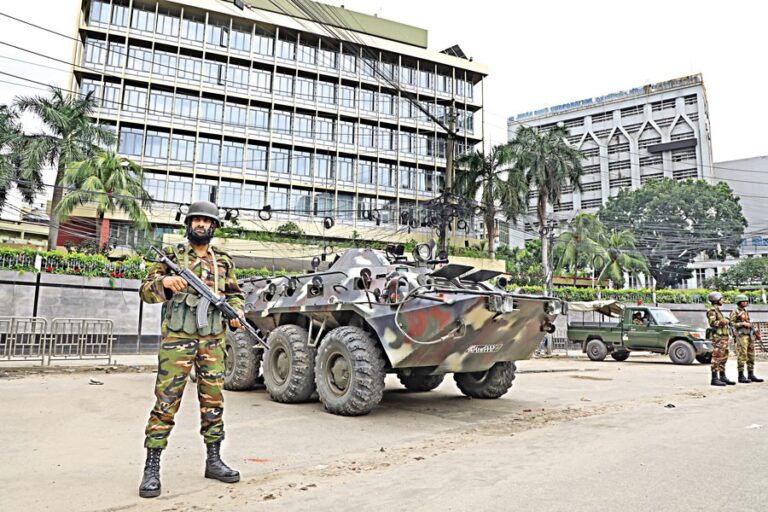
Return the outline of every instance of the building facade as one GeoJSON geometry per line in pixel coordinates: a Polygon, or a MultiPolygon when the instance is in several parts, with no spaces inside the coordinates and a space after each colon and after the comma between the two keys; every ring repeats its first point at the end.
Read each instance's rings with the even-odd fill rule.
{"type": "MultiPolygon", "coordinates": [[[[545,129],[561,123],[570,131],[569,142],[584,154],[582,192],[567,189],[560,202],[550,213],[552,218],[567,222],[580,212],[593,212],[624,188],[638,188],[648,181],[662,179],[712,178],[712,153],[707,101],[703,81],[700,74],[658,83],[516,115],[508,118],[508,136],[510,141],[519,127],[524,125],[545,129]]],[[[529,210],[531,221],[526,223],[525,230],[530,236],[538,231],[535,215],[535,190],[529,194],[529,210]]]]}
{"type": "MultiPolygon", "coordinates": [[[[450,106],[456,109],[458,134],[457,153],[483,142],[483,80],[486,68],[458,55],[427,50],[427,31],[340,8],[311,3],[312,11],[300,11],[293,2],[257,0],[236,2],[214,0],[156,1],[130,0],[84,0],[81,7],[74,58],[73,89],[94,93],[98,100],[94,120],[115,130],[118,153],[140,163],[145,170],[145,187],[158,202],[152,207],[152,221],[161,226],[174,226],[178,205],[205,198],[239,213],[239,223],[247,229],[272,229],[288,220],[298,223],[309,235],[350,236],[355,230],[362,238],[395,239],[399,236],[430,235],[433,229],[423,225],[423,204],[443,192],[446,162],[446,133],[435,120],[444,120],[450,106]],[[334,220],[331,232],[323,226],[326,216],[334,220]],[[253,211],[269,205],[271,216],[253,211]]],[[[113,237],[131,244],[130,227],[113,221],[113,237]]]]}

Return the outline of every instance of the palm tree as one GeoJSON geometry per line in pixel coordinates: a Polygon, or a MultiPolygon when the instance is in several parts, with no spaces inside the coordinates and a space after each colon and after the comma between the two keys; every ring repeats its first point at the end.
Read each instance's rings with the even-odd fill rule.
{"type": "MultiPolygon", "coordinates": [[[[143,168],[128,159],[110,152],[99,150],[87,160],[68,164],[61,185],[71,190],[60,201],[54,213],[58,217],[67,217],[78,207],[90,203],[95,203],[101,233],[103,232],[105,213],[113,213],[117,210],[121,210],[128,214],[129,219],[147,235],[150,227],[148,219],[142,208],[148,208],[151,203],[151,196],[142,186],[143,168]]],[[[99,247],[103,246],[106,241],[99,236],[99,247]]]]}
{"type": "Polygon", "coordinates": [[[615,285],[619,286],[624,283],[624,274],[636,275],[643,272],[647,275],[649,271],[645,257],[636,250],[636,240],[633,234],[628,230],[618,231],[613,229],[610,234],[605,238],[604,245],[604,249],[607,255],[602,260],[603,267],[598,278],[598,284],[610,279],[615,285]]]}
{"type": "Polygon", "coordinates": [[[594,272],[597,259],[607,259],[607,253],[602,244],[604,237],[604,227],[601,221],[595,215],[583,213],[576,215],[568,230],[559,236],[553,249],[560,257],[557,268],[563,269],[568,268],[572,272],[574,285],[576,282],[577,272],[579,268],[589,267],[594,272]]]}
{"type": "Polygon", "coordinates": [[[494,246],[493,241],[496,235],[495,218],[498,213],[503,213],[508,220],[516,221],[518,215],[524,211],[526,198],[526,192],[523,174],[509,166],[512,160],[512,152],[508,144],[501,144],[493,147],[488,155],[479,150],[464,154],[457,159],[456,180],[456,189],[459,194],[475,200],[480,192],[480,203],[483,207],[489,255],[494,258],[494,246]]]}
{"type": "Polygon", "coordinates": [[[542,266],[545,270],[545,292],[550,293],[552,279],[552,271],[549,264],[548,227],[546,222],[548,206],[558,204],[564,189],[568,185],[581,191],[580,179],[583,173],[581,163],[583,156],[577,149],[569,145],[566,139],[570,132],[561,124],[550,129],[543,130],[524,126],[519,128],[510,144],[514,156],[516,169],[523,173],[529,190],[535,190],[537,195],[537,216],[539,224],[539,232],[542,245],[542,266]]]}
{"type": "MultiPolygon", "coordinates": [[[[63,191],[60,185],[67,167],[71,163],[85,160],[94,154],[100,145],[111,145],[115,139],[114,135],[105,127],[93,124],[89,117],[96,104],[91,92],[84,96],[72,95],[65,95],[61,89],[51,87],[51,97],[40,96],[16,98],[14,105],[21,112],[33,112],[43,121],[44,128],[42,132],[27,136],[28,140],[22,153],[22,162],[25,169],[39,171],[45,166],[55,166],[57,171],[50,212],[56,212],[63,195],[63,191]]],[[[52,214],[48,241],[48,250],[55,249],[58,236],[59,224],[55,214],[52,214]]]]}
{"type": "Polygon", "coordinates": [[[19,123],[17,110],[5,105],[0,105],[0,206],[4,205],[11,187],[14,183],[27,202],[33,202],[35,193],[42,188],[42,180],[40,171],[23,167],[20,156],[23,151],[26,141],[19,123]]]}

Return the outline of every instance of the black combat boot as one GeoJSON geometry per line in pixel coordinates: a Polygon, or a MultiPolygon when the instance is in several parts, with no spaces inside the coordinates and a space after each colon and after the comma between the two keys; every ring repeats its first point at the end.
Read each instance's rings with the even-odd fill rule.
{"type": "Polygon", "coordinates": [[[720,380],[724,383],[728,385],[734,385],[737,383],[736,382],[729,380],[726,375],[724,370],[720,372],[720,380]]]}
{"type": "Polygon", "coordinates": [[[223,482],[230,483],[238,482],[240,478],[239,472],[228,467],[220,458],[220,451],[221,441],[207,444],[207,455],[205,473],[206,478],[216,479],[223,482]]]}
{"type": "Polygon", "coordinates": [[[743,370],[740,370],[738,373],[738,382],[741,383],[749,383],[752,381],[746,377],[745,376],[743,370]]]}
{"type": "Polygon", "coordinates": [[[725,386],[726,384],[719,379],[718,372],[716,371],[712,371],[711,385],[716,386],[725,386]]]}
{"type": "Polygon", "coordinates": [[[751,382],[756,382],[761,383],[759,382],[764,382],[764,379],[758,377],[754,374],[754,370],[749,370],[748,373],[748,377],[751,382]]]}
{"type": "Polygon", "coordinates": [[[159,496],[161,493],[160,470],[160,460],[162,449],[158,448],[148,448],[143,477],[140,486],[139,495],[143,498],[151,498],[159,496]]]}

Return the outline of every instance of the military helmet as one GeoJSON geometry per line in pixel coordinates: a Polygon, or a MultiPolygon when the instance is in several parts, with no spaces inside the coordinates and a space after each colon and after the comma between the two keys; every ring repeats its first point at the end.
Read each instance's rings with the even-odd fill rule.
{"type": "Polygon", "coordinates": [[[712,292],[708,294],[707,298],[710,303],[713,303],[721,301],[723,297],[721,293],[717,292],[712,292]]]}
{"type": "Polygon", "coordinates": [[[216,222],[217,226],[221,226],[221,222],[219,216],[219,210],[217,206],[211,202],[202,200],[204,201],[197,201],[191,204],[188,209],[184,222],[186,225],[194,216],[209,218],[216,222]]]}
{"type": "Polygon", "coordinates": [[[749,302],[749,300],[747,296],[743,294],[739,294],[734,297],[734,301],[737,305],[742,302],[749,302]]]}

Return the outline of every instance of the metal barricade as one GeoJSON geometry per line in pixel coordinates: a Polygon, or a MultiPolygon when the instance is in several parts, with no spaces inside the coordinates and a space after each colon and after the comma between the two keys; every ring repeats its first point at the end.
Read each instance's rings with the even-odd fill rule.
{"type": "Polygon", "coordinates": [[[54,359],[107,359],[107,364],[111,364],[111,360],[113,340],[113,322],[109,320],[79,318],[81,319],[67,318],[58,318],[53,320],[51,326],[48,359],[48,365],[54,359]]]}
{"type": "Polygon", "coordinates": [[[47,322],[45,318],[31,317],[0,317],[0,360],[12,360],[39,361],[44,365],[47,341],[47,322]]]}

